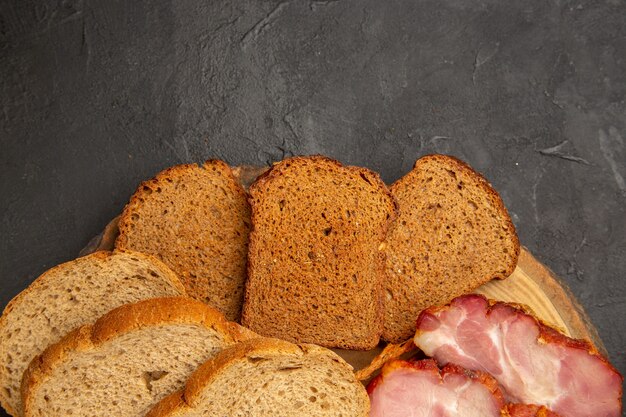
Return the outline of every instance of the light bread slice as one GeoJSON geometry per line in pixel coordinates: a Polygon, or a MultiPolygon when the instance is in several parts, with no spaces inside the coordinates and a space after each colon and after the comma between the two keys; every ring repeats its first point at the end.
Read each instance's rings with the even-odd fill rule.
{"type": "Polygon", "coordinates": [[[158,257],[179,275],[189,295],[218,309],[230,320],[238,320],[240,316],[246,270],[247,247],[250,224],[250,211],[246,192],[234,177],[230,167],[222,161],[211,160],[202,165],[178,165],[162,171],[153,179],[141,184],[124,210],[119,221],[119,235],[115,247],[130,249],[151,254],[158,257]]]}
{"type": "Polygon", "coordinates": [[[342,166],[339,162],[320,156],[290,158],[276,164],[250,187],[253,231],[250,236],[248,278],[241,322],[259,334],[296,342],[316,343],[323,346],[367,350],[377,345],[382,329],[382,282],[384,270],[384,256],[380,249],[388,227],[396,215],[395,201],[378,175],[364,168],[342,166]]]}
{"type": "Polygon", "coordinates": [[[415,332],[415,322],[421,310],[434,305],[445,304],[455,297],[469,292],[494,278],[503,279],[509,276],[515,268],[520,249],[519,243],[514,226],[499,195],[485,179],[462,161],[446,155],[428,155],[416,161],[414,169],[391,186],[391,191],[399,203],[400,215],[387,236],[386,246],[385,325],[383,339],[396,343],[410,338],[415,332]]]}
{"type": "Polygon", "coordinates": [[[233,323],[227,322],[218,311],[199,301],[184,296],[152,299],[122,306],[106,314],[93,324],[80,327],[55,344],[46,349],[43,354],[33,360],[24,375],[22,391],[25,417],[108,416],[140,417],[167,395],[183,387],[186,380],[197,367],[224,348],[246,339],[249,335],[248,331],[233,323]]]}
{"type": "Polygon", "coordinates": [[[65,334],[81,325],[92,322],[105,313],[121,305],[149,298],[186,294],[184,288],[174,273],[158,259],[139,253],[120,251],[113,252],[101,251],[57,266],[44,273],[8,304],[0,320],[0,400],[4,408],[13,416],[21,415],[20,385],[23,372],[33,358],[39,354],[50,344],[58,342],[65,334]]]}
{"type": "Polygon", "coordinates": [[[200,367],[189,379],[184,390],[164,398],[146,417],[182,417],[215,416],[243,417],[256,416],[283,416],[324,417],[331,416],[354,417],[366,417],[369,413],[369,400],[363,385],[356,380],[350,366],[332,351],[318,346],[305,344],[295,345],[281,340],[263,338],[241,343],[223,351],[200,367]]]}

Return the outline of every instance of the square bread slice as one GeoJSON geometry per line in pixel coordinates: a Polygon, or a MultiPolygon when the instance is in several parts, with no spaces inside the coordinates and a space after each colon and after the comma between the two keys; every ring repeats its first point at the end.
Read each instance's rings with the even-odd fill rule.
{"type": "Polygon", "coordinates": [[[325,417],[329,416],[356,417],[367,417],[369,413],[369,399],[363,385],[357,381],[350,366],[332,351],[315,345],[304,344],[298,345],[276,339],[263,338],[240,343],[219,353],[193,373],[183,390],[167,397],[148,413],[146,417],[181,417],[214,416],[242,417],[257,416],[280,416],[325,417]]]}
{"type": "Polygon", "coordinates": [[[141,184],[122,213],[119,222],[119,235],[116,241],[116,248],[136,250],[156,256],[176,272],[185,286],[189,295],[208,304],[222,312],[230,320],[239,321],[246,273],[247,247],[250,224],[250,209],[245,190],[235,178],[230,167],[224,161],[210,160],[201,166],[193,164],[175,166],[161,172],[153,179],[141,184]]]}
{"type": "Polygon", "coordinates": [[[73,331],[59,342],[47,348],[44,353],[33,360],[24,375],[22,386],[25,417],[109,416],[142,417],[161,399],[184,386],[184,382],[198,366],[225,348],[248,338],[249,331],[225,320],[221,313],[201,302],[187,297],[169,297],[152,299],[122,306],[106,314],[91,325],[85,325],[73,331]]]}
{"type": "Polygon", "coordinates": [[[49,345],[57,342],[67,333],[84,324],[92,322],[105,313],[121,305],[149,298],[169,296],[185,295],[184,288],[174,273],[159,260],[148,255],[127,251],[100,251],[57,266],[44,273],[7,305],[0,321],[0,401],[4,409],[10,414],[17,417],[22,415],[20,385],[23,373],[32,359],[38,355],[49,345]]]}
{"type": "Polygon", "coordinates": [[[276,164],[249,188],[253,229],[250,236],[248,277],[241,323],[260,334],[296,342],[316,343],[322,346],[366,350],[377,345],[382,329],[382,291],[384,268],[384,254],[380,251],[388,227],[396,215],[395,201],[377,174],[367,169],[342,165],[338,162],[322,156],[290,158],[276,164]]]}
{"type": "Polygon", "coordinates": [[[499,195],[484,178],[465,163],[453,157],[444,155],[427,155],[416,161],[414,169],[392,185],[391,191],[399,203],[400,215],[388,234],[386,244],[385,326],[382,338],[395,344],[414,336],[416,319],[421,311],[433,305],[445,304],[455,297],[470,292],[493,278],[504,279],[515,270],[520,249],[518,238],[508,213],[499,195]]]}

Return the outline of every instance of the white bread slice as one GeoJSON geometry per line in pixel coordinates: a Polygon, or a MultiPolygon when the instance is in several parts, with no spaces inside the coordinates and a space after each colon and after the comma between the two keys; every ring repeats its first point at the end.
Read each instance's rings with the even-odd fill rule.
{"type": "Polygon", "coordinates": [[[92,322],[105,313],[121,305],[149,298],[186,294],[184,288],[174,273],[162,262],[148,255],[126,251],[109,252],[101,251],[57,266],[44,273],[8,304],[0,320],[0,402],[10,415],[21,416],[20,385],[23,373],[30,361],[49,345],[59,341],[65,334],[81,325],[92,322]]]}
{"type": "Polygon", "coordinates": [[[225,350],[201,366],[189,379],[184,390],[168,396],[149,412],[146,417],[249,416],[302,416],[323,417],[327,416],[364,417],[369,413],[369,400],[364,386],[357,381],[350,366],[332,351],[315,345],[304,344],[298,345],[277,339],[264,338],[246,341],[225,350]]]}
{"type": "Polygon", "coordinates": [[[28,417],[109,416],[140,417],[165,396],[181,388],[194,369],[224,348],[247,338],[251,333],[234,323],[229,322],[216,310],[199,301],[184,297],[169,297],[146,300],[122,306],[106,314],[93,324],[78,328],[33,360],[24,374],[22,389],[24,415],[28,417]]]}

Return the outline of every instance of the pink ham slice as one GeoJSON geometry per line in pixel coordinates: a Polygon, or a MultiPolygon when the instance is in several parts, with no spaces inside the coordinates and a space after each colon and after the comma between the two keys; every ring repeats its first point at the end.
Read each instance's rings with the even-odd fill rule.
{"type": "Polygon", "coordinates": [[[449,364],[440,371],[435,362],[431,359],[414,362],[395,360],[385,364],[380,375],[371,381],[367,388],[371,402],[370,417],[501,417],[500,411],[504,404],[503,396],[494,379],[480,372],[471,372],[449,364]]]}
{"type": "Polygon", "coordinates": [[[516,306],[500,302],[491,302],[482,296],[472,294],[456,298],[447,306],[430,308],[422,312],[417,321],[417,330],[413,342],[428,355],[433,357],[441,364],[454,363],[468,369],[477,370],[491,374],[503,388],[505,397],[511,403],[542,404],[563,417],[621,417],[622,376],[587,342],[572,339],[545,325],[516,306]]]}

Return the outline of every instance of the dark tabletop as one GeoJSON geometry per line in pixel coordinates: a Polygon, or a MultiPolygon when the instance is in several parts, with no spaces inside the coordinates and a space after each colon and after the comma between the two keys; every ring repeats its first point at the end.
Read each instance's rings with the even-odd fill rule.
{"type": "Polygon", "coordinates": [[[416,158],[429,152],[450,153],[467,161],[490,180],[502,196],[517,227],[522,244],[567,282],[594,321],[616,367],[626,374],[626,3],[621,0],[593,1],[339,0],[317,1],[186,1],[3,0],[0,6],[0,308],[46,269],[75,257],[83,246],[119,213],[138,183],[170,165],[219,157],[232,164],[267,164],[291,155],[319,153],[378,171],[390,183],[410,170],[416,158]]]}

